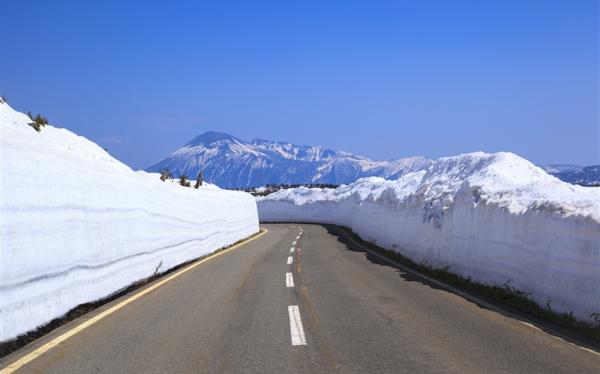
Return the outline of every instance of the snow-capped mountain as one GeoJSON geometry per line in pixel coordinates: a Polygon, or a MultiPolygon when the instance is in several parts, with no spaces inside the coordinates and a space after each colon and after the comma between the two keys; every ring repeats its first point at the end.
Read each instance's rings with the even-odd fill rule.
{"type": "Polygon", "coordinates": [[[377,176],[389,179],[395,179],[407,173],[425,169],[431,164],[431,160],[421,157],[414,157],[395,160],[375,161],[343,151],[336,151],[317,146],[296,145],[291,143],[258,139],[248,142],[227,134],[210,131],[197,137],[161,161],[146,169],[155,172],[164,169],[170,170],[174,176],[184,175],[193,178],[202,170],[205,180],[225,188],[262,186],[268,184],[289,184],[318,183],[339,184],[350,183],[362,177],[377,176]]]}
{"type": "Polygon", "coordinates": [[[588,186],[596,186],[600,185],[600,165],[596,165],[584,167],[576,165],[546,165],[541,167],[548,173],[553,175],[566,182],[588,186]]]}
{"type": "MultiPolygon", "coordinates": [[[[296,145],[291,143],[256,139],[248,142],[224,133],[210,131],[198,136],[161,161],[149,167],[147,171],[157,172],[167,168],[175,176],[186,175],[193,179],[202,170],[205,180],[225,188],[256,187],[268,184],[301,184],[312,183],[345,184],[351,183],[360,178],[373,176],[388,179],[396,179],[410,172],[427,169],[434,161],[421,157],[413,157],[394,160],[376,161],[344,151],[337,151],[317,146],[296,145]]],[[[600,185],[600,165],[584,167],[575,165],[547,165],[541,166],[546,172],[572,184],[593,185],[600,185]]]]}

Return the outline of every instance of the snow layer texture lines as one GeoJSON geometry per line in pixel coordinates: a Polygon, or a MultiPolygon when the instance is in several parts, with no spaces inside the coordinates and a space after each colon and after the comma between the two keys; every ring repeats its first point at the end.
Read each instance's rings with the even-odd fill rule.
{"type": "Polygon", "coordinates": [[[414,261],[436,267],[448,267],[451,271],[485,284],[500,285],[507,283],[512,287],[530,293],[533,300],[543,306],[550,300],[553,310],[568,313],[572,311],[578,319],[589,320],[591,314],[600,310],[600,189],[570,185],[548,174],[528,161],[511,153],[489,154],[478,152],[436,160],[428,169],[407,174],[393,181],[376,178],[365,178],[336,189],[300,188],[281,190],[264,197],[257,197],[260,220],[266,222],[312,222],[338,224],[348,227],[364,239],[408,256],[414,261]]]}
{"type": "Polygon", "coordinates": [[[256,203],[249,194],[223,190],[207,183],[198,189],[180,187],[175,181],[160,182],[158,174],[135,172],[111,156],[96,144],[67,130],[47,125],[38,133],[27,124],[32,121],[24,114],[14,111],[8,104],[0,103],[0,245],[0,341],[6,341],[63,315],[75,306],[107,297],[135,282],[229,245],[258,231],[256,203]]]}

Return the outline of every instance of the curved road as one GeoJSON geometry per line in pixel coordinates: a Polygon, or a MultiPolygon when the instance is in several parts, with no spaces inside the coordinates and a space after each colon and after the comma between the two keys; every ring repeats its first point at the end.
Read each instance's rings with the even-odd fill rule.
{"type": "MultiPolygon", "coordinates": [[[[600,355],[594,351],[579,347],[495,311],[481,307],[455,294],[430,285],[370,255],[335,229],[319,225],[267,224],[268,233],[229,252],[201,264],[154,289],[50,348],[48,343],[133,296],[126,295],[77,320],[73,321],[34,343],[0,360],[0,368],[5,368],[41,348],[44,352],[20,367],[16,372],[31,373],[321,373],[332,372],[367,373],[600,373],[600,355]]],[[[133,293],[138,295],[153,286],[155,282],[133,293]]]]}

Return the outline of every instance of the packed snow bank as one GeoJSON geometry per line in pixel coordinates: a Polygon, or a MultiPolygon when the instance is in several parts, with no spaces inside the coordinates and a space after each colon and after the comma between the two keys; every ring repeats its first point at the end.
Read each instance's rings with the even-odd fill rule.
{"type": "Polygon", "coordinates": [[[112,157],[97,145],[64,129],[46,126],[39,133],[27,125],[29,118],[0,102],[0,341],[6,341],[62,315],[75,306],[103,298],[139,280],[229,245],[258,231],[256,203],[249,194],[223,190],[209,185],[194,189],[160,181],[158,175],[134,171],[112,157]]]}
{"type": "Polygon", "coordinates": [[[554,310],[570,312],[582,319],[588,319],[593,312],[600,312],[600,189],[575,186],[561,181],[524,159],[510,153],[474,153],[437,160],[426,170],[408,174],[393,182],[379,178],[368,178],[334,189],[300,188],[284,190],[257,199],[260,221],[293,221],[331,223],[350,227],[363,238],[386,248],[396,250],[416,261],[439,267],[449,266],[452,271],[486,284],[503,284],[509,280],[511,286],[531,293],[531,297],[543,306],[549,301],[554,310]]]}

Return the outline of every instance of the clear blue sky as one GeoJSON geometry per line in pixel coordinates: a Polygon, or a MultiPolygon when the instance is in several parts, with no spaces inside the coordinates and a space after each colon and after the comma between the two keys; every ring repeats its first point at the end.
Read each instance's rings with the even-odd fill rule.
{"type": "Polygon", "coordinates": [[[70,129],[105,146],[113,155],[135,168],[148,166],[207,129],[221,131],[249,140],[255,137],[330,147],[380,159],[422,155],[433,158],[478,150],[515,152],[537,163],[600,164],[599,101],[599,10],[597,1],[339,1],[208,2],[192,1],[52,1],[0,0],[0,91],[16,109],[43,113],[56,125],[70,129]]]}

